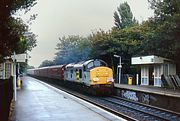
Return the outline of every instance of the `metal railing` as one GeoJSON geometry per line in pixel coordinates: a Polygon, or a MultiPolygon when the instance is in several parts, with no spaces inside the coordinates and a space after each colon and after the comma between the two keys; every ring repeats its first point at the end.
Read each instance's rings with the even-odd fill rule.
{"type": "Polygon", "coordinates": [[[176,89],[180,89],[180,76],[176,75],[162,75],[161,77],[162,83],[162,87],[169,88],[171,88],[175,90],[176,89]]]}

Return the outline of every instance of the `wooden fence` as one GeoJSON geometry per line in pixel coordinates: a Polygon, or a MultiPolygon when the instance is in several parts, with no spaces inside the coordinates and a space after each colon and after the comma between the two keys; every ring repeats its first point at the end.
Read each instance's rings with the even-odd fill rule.
{"type": "Polygon", "coordinates": [[[13,97],[13,83],[12,79],[7,79],[9,80],[0,80],[0,121],[8,121],[10,107],[11,101],[13,97]]]}

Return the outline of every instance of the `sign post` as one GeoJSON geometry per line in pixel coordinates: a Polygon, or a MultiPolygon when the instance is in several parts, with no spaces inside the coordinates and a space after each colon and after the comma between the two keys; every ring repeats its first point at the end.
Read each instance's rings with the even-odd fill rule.
{"type": "MultiPolygon", "coordinates": [[[[16,87],[17,83],[16,84],[17,80],[16,75],[17,77],[16,72],[16,63],[26,63],[29,58],[30,57],[26,54],[16,54],[14,51],[14,53],[11,57],[13,60],[14,65],[13,72],[14,73],[13,78],[14,93],[14,101],[18,100],[17,99],[17,85],[16,87]]],[[[18,71],[19,74],[19,69],[18,71]]],[[[19,66],[17,67],[19,68],[19,66]]]]}
{"type": "MultiPolygon", "coordinates": [[[[117,78],[118,80],[119,85],[121,82],[121,69],[122,67],[121,56],[117,55],[114,55],[114,57],[119,58],[119,65],[117,67],[117,75],[118,75],[118,71],[119,69],[119,78],[117,78]]],[[[118,77],[118,76],[117,76],[117,77],[118,77]]]]}

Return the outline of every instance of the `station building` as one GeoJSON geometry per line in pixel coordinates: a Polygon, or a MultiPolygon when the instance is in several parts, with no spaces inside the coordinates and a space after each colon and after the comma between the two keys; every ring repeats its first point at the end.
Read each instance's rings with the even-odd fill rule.
{"type": "Polygon", "coordinates": [[[13,77],[13,62],[9,60],[4,61],[6,62],[0,63],[0,79],[9,79],[12,75],[13,77]]]}
{"type": "Polygon", "coordinates": [[[165,58],[153,55],[149,55],[151,56],[146,56],[132,57],[131,60],[131,64],[136,66],[136,67],[140,68],[140,74],[137,74],[136,81],[137,84],[144,85],[151,85],[161,87],[162,85],[161,75],[175,75],[176,73],[176,66],[174,62],[172,60],[165,58]]]}
{"type": "MultiPolygon", "coordinates": [[[[14,70],[13,72],[14,68],[14,63],[13,61],[14,55],[13,55],[9,57],[5,57],[4,60],[4,62],[2,63],[0,63],[0,79],[8,79],[12,76],[14,75],[14,70]]],[[[27,54],[16,54],[15,56],[15,60],[17,64],[16,72],[17,70],[19,74],[19,64],[22,63],[27,63],[28,58],[29,60],[29,55],[27,54]]]]}

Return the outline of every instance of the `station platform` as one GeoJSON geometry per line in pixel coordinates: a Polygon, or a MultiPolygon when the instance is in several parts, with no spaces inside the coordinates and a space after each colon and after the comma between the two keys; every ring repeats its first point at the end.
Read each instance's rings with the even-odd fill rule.
{"type": "Polygon", "coordinates": [[[135,85],[120,84],[115,83],[114,86],[114,87],[124,89],[128,89],[130,90],[143,92],[148,93],[161,95],[165,96],[176,97],[180,98],[180,90],[169,89],[165,88],[150,86],[135,85]]]}
{"type": "Polygon", "coordinates": [[[120,97],[123,98],[137,102],[143,103],[146,104],[157,107],[168,110],[175,112],[180,113],[180,105],[176,102],[180,102],[180,90],[169,89],[158,87],[149,86],[133,85],[118,84],[114,84],[115,94],[120,97]]]}
{"type": "Polygon", "coordinates": [[[25,76],[26,77],[22,77],[22,86],[21,90],[18,90],[17,95],[17,100],[15,103],[14,115],[13,116],[12,121],[125,121],[122,118],[112,114],[87,102],[68,94],[45,83],[31,77],[25,76]]]}

